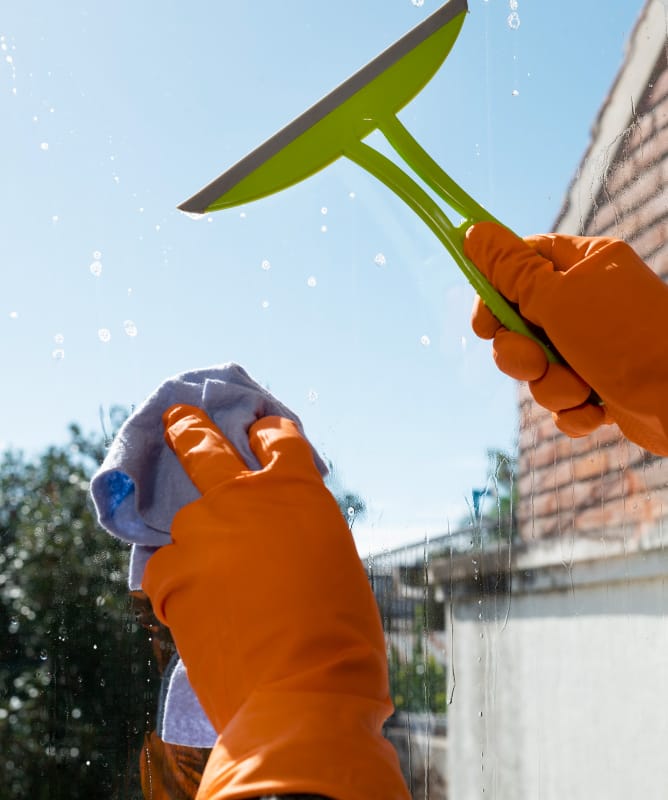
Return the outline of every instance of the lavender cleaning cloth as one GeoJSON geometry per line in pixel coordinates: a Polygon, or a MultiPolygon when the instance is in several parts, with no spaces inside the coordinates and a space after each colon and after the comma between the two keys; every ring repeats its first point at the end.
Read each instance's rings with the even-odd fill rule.
{"type": "MultiPolygon", "coordinates": [[[[250,469],[259,469],[260,465],[249,446],[247,432],[254,422],[264,416],[277,415],[294,420],[303,432],[300,420],[296,415],[251,378],[239,364],[230,364],[187,372],[167,380],[127,419],[116,436],[101,466],[92,479],[90,489],[100,523],[108,532],[132,545],[128,583],[131,590],[140,590],[146,562],[159,547],[169,543],[172,520],[180,508],[198,498],[200,494],[182,468],[177,458],[164,441],[163,412],[176,403],[192,405],[202,408],[234,445],[250,469]]],[[[179,660],[165,677],[159,734],[166,741],[177,744],[212,748],[216,736],[189,683],[184,665],[179,660]]],[[[324,477],[328,468],[314,449],[314,461],[324,477]]]]}
{"type": "MultiPolygon", "coordinates": [[[[177,402],[201,407],[235,446],[250,469],[259,469],[260,465],[249,447],[247,433],[249,427],[260,417],[278,415],[294,420],[303,432],[301,424],[296,415],[251,378],[241,366],[232,363],[221,366],[187,372],[167,380],[131,415],[118,432],[101,466],[91,480],[91,493],[100,523],[108,532],[133,545],[129,579],[130,589],[140,589],[145,563],[157,548],[171,541],[170,531],[173,518],[181,507],[196,500],[200,495],[165,442],[162,413],[177,402]]],[[[325,464],[314,449],[316,463],[323,476],[328,472],[325,464]]]]}
{"type": "Polygon", "coordinates": [[[159,697],[156,730],[160,738],[166,743],[198,748],[212,748],[217,738],[216,732],[201,706],[189,682],[184,664],[176,654],[170,662],[165,672],[159,697]]]}

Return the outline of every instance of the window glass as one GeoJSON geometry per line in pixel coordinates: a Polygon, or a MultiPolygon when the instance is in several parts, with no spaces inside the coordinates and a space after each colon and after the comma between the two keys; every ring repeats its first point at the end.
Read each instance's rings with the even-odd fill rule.
{"type": "MultiPolygon", "coordinates": [[[[166,378],[194,368],[236,361],[298,415],[314,445],[332,467],[330,485],[348,519],[383,615],[396,713],[387,725],[416,797],[658,797],[663,783],[665,574],[662,526],[666,477],[663,462],[624,440],[615,428],[574,443],[560,437],[523,388],[495,370],[488,343],[475,338],[468,323],[474,292],[436,236],[394,193],[344,157],[299,184],[250,204],[189,218],[176,207],[440,7],[432,0],[252,3],[57,5],[39,1],[8,6],[0,21],[0,133],[5,191],[1,193],[3,284],[0,318],[6,363],[0,485],[0,759],[7,796],[92,797],[142,797],[139,765],[155,727],[160,681],[174,648],[142,596],[127,592],[127,549],[96,527],[86,485],[122,420],[166,378]]],[[[611,3],[595,0],[575,8],[510,0],[471,0],[462,32],[436,75],[399,114],[402,123],[445,171],[490,212],[521,235],[551,230],[626,238],[656,271],[664,272],[663,142],[668,92],[665,57],[666,7],[658,0],[611,3]]],[[[206,752],[161,754],[175,775],[187,759],[202,766],[206,752]]],[[[387,142],[376,131],[365,142],[391,156],[387,142]]]]}

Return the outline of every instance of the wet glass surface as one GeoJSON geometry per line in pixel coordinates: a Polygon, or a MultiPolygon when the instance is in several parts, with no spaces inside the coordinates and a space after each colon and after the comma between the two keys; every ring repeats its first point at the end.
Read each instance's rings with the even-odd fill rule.
{"type": "MultiPolygon", "coordinates": [[[[0,141],[3,157],[1,330],[5,367],[0,486],[0,769],[3,797],[77,797],[141,798],[140,761],[156,781],[182,776],[167,791],[189,797],[206,751],[164,751],[153,741],[160,684],[174,647],[142,597],[127,593],[127,549],[96,527],[87,498],[88,479],[125,415],[167,378],[190,369],[234,361],[299,415],[313,444],[333,467],[331,486],[352,529],[383,615],[396,713],[387,726],[416,798],[662,797],[667,778],[661,748],[665,736],[666,581],[663,526],[667,480],[664,464],[610,430],[573,442],[555,433],[550,418],[492,364],[489,343],[476,339],[468,324],[474,293],[439,241],[385,186],[343,158],[297,186],[248,205],[191,219],[176,207],[439,7],[433,0],[388,0],[314,7],[310,2],[174,5],[82,2],[65,8],[41,2],[7,7],[0,23],[0,141]]],[[[557,5],[471,0],[463,31],[439,72],[399,116],[420,143],[474,198],[521,235],[551,230],[624,237],[657,272],[668,271],[665,253],[664,133],[668,126],[664,4],[592,2],[569,11],[557,5]]],[[[366,143],[390,153],[380,133],[366,143]]]]}

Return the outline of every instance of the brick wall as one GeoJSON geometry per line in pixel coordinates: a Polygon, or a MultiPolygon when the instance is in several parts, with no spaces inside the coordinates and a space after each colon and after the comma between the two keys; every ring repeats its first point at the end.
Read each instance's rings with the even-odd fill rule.
{"type": "MultiPolygon", "coordinates": [[[[588,437],[572,440],[557,432],[549,414],[534,403],[525,385],[520,387],[519,489],[518,520],[520,536],[525,540],[568,534],[601,538],[619,537],[636,538],[656,530],[661,520],[668,517],[668,459],[656,458],[624,439],[616,426],[609,426],[588,437]]],[[[633,119],[611,150],[604,181],[581,231],[561,229],[562,233],[615,236],[625,239],[658,274],[668,278],[668,69],[664,50],[633,119]]]]}

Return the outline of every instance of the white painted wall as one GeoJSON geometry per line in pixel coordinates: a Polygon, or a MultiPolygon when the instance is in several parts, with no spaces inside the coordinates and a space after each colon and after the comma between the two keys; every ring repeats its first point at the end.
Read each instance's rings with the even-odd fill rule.
{"type": "Polygon", "coordinates": [[[551,567],[533,572],[535,591],[521,585],[505,596],[455,600],[453,607],[454,626],[451,633],[455,682],[453,701],[448,711],[448,777],[451,800],[638,800],[665,800],[668,794],[668,557],[661,550],[598,562],[551,567]]]}

